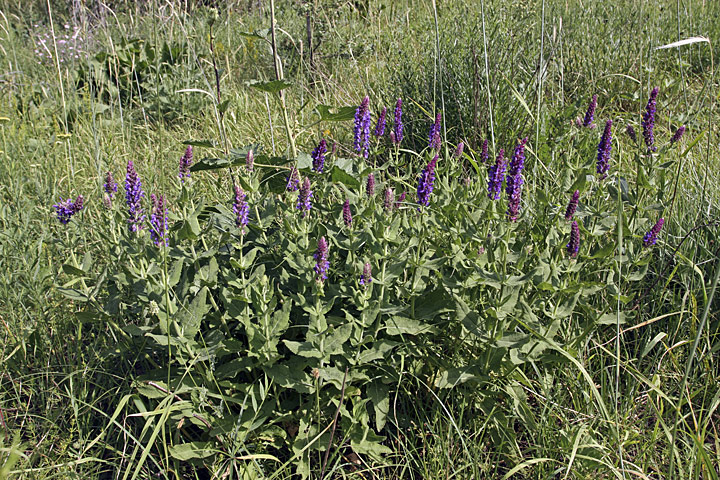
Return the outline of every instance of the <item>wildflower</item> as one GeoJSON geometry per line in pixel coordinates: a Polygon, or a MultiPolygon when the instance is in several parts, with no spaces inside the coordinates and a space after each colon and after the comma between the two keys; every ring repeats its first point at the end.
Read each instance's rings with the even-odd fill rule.
{"type": "Polygon", "coordinates": [[[349,227],[352,225],[352,216],[349,201],[349,199],[346,199],[343,205],[343,219],[346,226],[349,227]]]}
{"type": "Polygon", "coordinates": [[[406,198],[406,193],[404,190],[401,195],[400,195],[395,203],[395,209],[401,208],[400,207],[405,200],[406,198]]]}
{"type": "Polygon", "coordinates": [[[374,175],[375,174],[371,173],[368,176],[366,186],[366,193],[368,197],[372,197],[374,195],[375,191],[375,180],[374,175]]]}
{"type": "Polygon", "coordinates": [[[327,143],[325,139],[321,139],[321,140],[315,149],[312,151],[311,156],[313,160],[312,170],[318,173],[322,173],[323,171],[325,160],[325,154],[327,151],[327,143]]]}
{"type": "Polygon", "coordinates": [[[570,242],[566,245],[567,251],[571,258],[577,257],[579,251],[580,239],[579,227],[576,221],[573,221],[571,227],[570,242]]]}
{"type": "Polygon", "coordinates": [[[482,144],[480,157],[483,164],[486,164],[489,158],[488,144],[488,140],[484,140],[482,144]]]}
{"type": "Polygon", "coordinates": [[[337,152],[338,148],[338,143],[334,141],[332,146],[331,153],[332,156],[335,156],[337,152]]]}
{"type": "Polygon", "coordinates": [[[289,175],[286,179],[287,183],[286,186],[286,190],[291,191],[297,191],[299,187],[300,183],[299,174],[297,168],[293,166],[290,171],[289,175]]]}
{"type": "Polygon", "coordinates": [[[460,141],[455,151],[454,156],[455,159],[461,159],[463,154],[464,148],[464,142],[460,141]]]}
{"type": "Polygon", "coordinates": [[[384,196],[384,210],[387,212],[391,212],[395,206],[395,201],[394,192],[392,188],[389,187],[385,189],[384,196]]]}
{"type": "Polygon", "coordinates": [[[190,168],[192,164],[193,152],[192,146],[188,145],[186,149],[179,162],[179,179],[183,184],[186,178],[190,178],[190,168]]]}
{"type": "Polygon", "coordinates": [[[118,186],[113,177],[112,173],[109,171],[107,171],[105,176],[104,191],[111,200],[113,198],[115,193],[117,193],[118,186]]]}
{"type": "Polygon", "coordinates": [[[685,132],[686,128],[683,124],[675,132],[672,138],[671,139],[671,144],[678,143],[676,142],[680,141],[685,132]]]}
{"type": "Polygon", "coordinates": [[[254,154],[252,149],[251,149],[247,152],[246,157],[246,169],[249,173],[254,171],[254,154]]]}
{"type": "Polygon", "coordinates": [[[363,272],[359,280],[360,285],[366,286],[366,287],[370,285],[372,281],[371,264],[366,262],[363,268],[363,272]]]}
{"type": "Polygon", "coordinates": [[[507,215],[510,221],[516,221],[520,206],[522,186],[524,182],[522,175],[522,171],[524,167],[525,156],[524,152],[526,143],[529,138],[525,137],[517,145],[509,165],[509,170],[506,179],[506,190],[509,200],[507,215]]]}
{"type": "Polygon", "coordinates": [[[588,105],[582,125],[585,127],[589,127],[594,128],[593,119],[594,121],[594,114],[596,109],[597,103],[597,95],[593,95],[588,105]]]}
{"type": "Polygon", "coordinates": [[[310,181],[308,177],[306,177],[302,185],[299,189],[298,195],[297,206],[296,208],[301,211],[301,216],[304,218],[311,209],[312,205],[310,200],[314,197],[310,188],[310,181]]]}
{"type": "Polygon", "coordinates": [[[168,221],[166,203],[163,195],[157,196],[151,193],[152,212],[150,222],[150,233],[151,239],[157,247],[161,245],[167,246],[168,244],[167,234],[168,230],[168,221]]]}
{"type": "Polygon", "coordinates": [[[650,151],[656,151],[656,147],[654,147],[654,129],[657,97],[659,92],[659,87],[655,87],[651,92],[648,102],[646,106],[646,111],[643,117],[642,123],[644,140],[649,152],[650,151]]]}
{"type": "Polygon", "coordinates": [[[441,135],[440,131],[441,127],[441,113],[437,113],[435,121],[431,127],[429,133],[429,148],[439,150],[441,143],[441,135]]]}
{"type": "Polygon", "coordinates": [[[321,283],[327,279],[327,272],[329,268],[328,253],[328,245],[326,240],[324,236],[318,240],[318,246],[314,256],[316,263],[314,270],[317,276],[317,281],[321,283]]]}
{"type": "Polygon", "coordinates": [[[569,221],[573,218],[577,208],[579,199],[579,190],[575,190],[569,203],[566,209],[565,215],[565,219],[569,221]]]}
{"type": "Polygon", "coordinates": [[[366,96],[356,110],[354,128],[354,147],[356,152],[367,158],[369,153],[369,144],[371,116],[369,109],[369,97],[366,96]]]}
{"type": "Polygon", "coordinates": [[[234,198],[233,211],[235,215],[235,221],[236,227],[241,229],[241,234],[244,234],[244,227],[249,223],[249,206],[246,200],[246,195],[238,185],[234,185],[234,192],[235,196],[234,198]]]}
{"type": "Polygon", "coordinates": [[[664,224],[664,219],[660,218],[652,228],[647,232],[643,238],[643,243],[644,247],[649,247],[655,245],[657,240],[658,235],[662,229],[664,224]]]}
{"type": "Polygon", "coordinates": [[[504,159],[504,149],[501,148],[498,153],[495,164],[488,169],[488,197],[491,199],[496,200],[500,198],[503,180],[506,167],[504,159]]]}
{"type": "Polygon", "coordinates": [[[598,153],[597,156],[597,164],[596,171],[601,177],[599,178],[603,179],[607,177],[607,173],[609,169],[609,161],[612,145],[612,134],[611,130],[612,124],[612,120],[608,120],[606,123],[605,129],[597,148],[598,153]]]}
{"type": "Polygon", "coordinates": [[[435,155],[423,170],[420,175],[418,181],[417,193],[418,203],[425,206],[429,205],[429,197],[433,190],[433,186],[435,178],[435,171],[438,155],[435,155]]]}
{"type": "Polygon", "coordinates": [[[142,199],[145,195],[142,189],[142,185],[134,166],[133,160],[128,160],[125,184],[126,198],[126,204],[128,208],[129,215],[128,220],[129,228],[131,232],[137,232],[142,230],[145,217],[141,202],[142,199]]]}
{"type": "Polygon", "coordinates": [[[394,144],[400,144],[404,137],[403,134],[402,111],[402,102],[401,98],[398,98],[396,104],[394,112],[394,129],[391,133],[391,139],[394,144]]]}
{"type": "Polygon", "coordinates": [[[637,138],[636,133],[634,127],[630,124],[629,123],[626,127],[626,132],[628,135],[633,141],[633,142],[637,142],[637,138]]]}
{"type": "Polygon", "coordinates": [[[73,202],[70,198],[64,200],[60,198],[59,202],[52,206],[55,208],[58,220],[61,224],[66,224],[70,221],[71,217],[81,210],[84,205],[84,197],[79,194],[73,202]]]}
{"type": "Polygon", "coordinates": [[[385,131],[386,121],[387,107],[383,107],[383,108],[378,118],[374,134],[377,137],[382,137],[385,131]]]}

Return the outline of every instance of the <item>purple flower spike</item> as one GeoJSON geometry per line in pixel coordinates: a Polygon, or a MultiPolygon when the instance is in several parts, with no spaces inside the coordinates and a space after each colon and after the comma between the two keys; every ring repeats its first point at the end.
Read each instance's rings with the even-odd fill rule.
{"type": "Polygon", "coordinates": [[[676,142],[680,141],[684,134],[687,128],[683,125],[678,128],[671,139],[671,144],[678,143],[676,142]]]}
{"type": "Polygon", "coordinates": [[[359,280],[359,284],[365,286],[365,287],[369,286],[372,282],[372,272],[370,263],[365,263],[363,268],[363,272],[359,280]]]}
{"type": "Polygon", "coordinates": [[[59,202],[52,206],[55,208],[58,220],[61,224],[66,224],[70,221],[71,217],[81,210],[84,205],[84,197],[79,194],[73,202],[70,198],[64,200],[60,198],[59,202]]]}
{"type": "Polygon", "coordinates": [[[395,203],[395,209],[399,209],[402,204],[405,200],[407,195],[405,191],[403,191],[401,195],[400,195],[395,203]]]}
{"type": "Polygon", "coordinates": [[[301,211],[301,216],[303,219],[312,208],[311,200],[313,196],[311,189],[310,181],[308,177],[306,177],[303,183],[298,192],[297,209],[301,211]]]}
{"type": "Polygon", "coordinates": [[[152,212],[150,222],[150,233],[151,239],[156,246],[168,246],[168,240],[167,236],[168,228],[168,222],[166,202],[163,195],[157,196],[151,193],[152,212]]]}
{"type": "Polygon", "coordinates": [[[366,193],[368,197],[372,197],[374,195],[375,191],[375,180],[374,175],[375,174],[371,173],[368,176],[366,186],[366,193]]]}
{"type": "Polygon", "coordinates": [[[233,211],[235,215],[235,221],[236,227],[241,229],[241,234],[244,234],[245,230],[244,227],[249,223],[249,206],[246,200],[246,195],[238,185],[234,185],[234,194],[235,194],[233,206],[233,211]]]}
{"type": "Polygon", "coordinates": [[[111,172],[106,172],[104,187],[104,191],[111,200],[113,198],[115,193],[117,193],[118,185],[115,181],[111,172]]]}
{"type": "Polygon", "coordinates": [[[395,205],[395,199],[394,192],[392,188],[389,187],[385,189],[384,196],[384,209],[386,212],[390,212],[394,209],[395,205]]]}
{"type": "Polygon", "coordinates": [[[317,276],[317,282],[323,283],[327,278],[327,272],[329,268],[328,253],[328,245],[326,240],[324,236],[318,240],[318,246],[314,256],[316,263],[314,270],[317,276]]]}
{"type": "Polygon", "coordinates": [[[593,95],[588,105],[583,122],[583,127],[594,127],[593,121],[596,108],[597,104],[597,95],[593,95]]]}
{"type": "Polygon", "coordinates": [[[597,158],[596,170],[598,175],[600,175],[601,180],[607,177],[607,173],[609,169],[609,162],[612,145],[612,134],[611,130],[612,126],[612,120],[608,120],[606,123],[605,129],[597,148],[598,153],[597,158]]]}
{"type": "Polygon", "coordinates": [[[508,195],[509,201],[507,213],[508,219],[513,222],[517,220],[520,206],[522,186],[524,182],[522,175],[522,171],[524,167],[525,155],[525,148],[528,138],[524,137],[517,145],[509,165],[509,170],[506,179],[506,192],[508,195]]]}
{"type": "Polygon", "coordinates": [[[387,108],[384,106],[378,118],[374,134],[377,137],[382,137],[384,134],[386,126],[386,122],[387,108]]]}
{"type": "Polygon", "coordinates": [[[642,123],[644,140],[649,152],[652,151],[652,152],[656,151],[656,147],[654,145],[654,129],[657,97],[659,92],[659,87],[655,87],[651,92],[648,102],[646,106],[646,111],[643,117],[642,123]]]}
{"type": "Polygon", "coordinates": [[[580,240],[580,234],[578,225],[576,221],[573,221],[571,228],[570,241],[566,246],[568,254],[572,258],[576,258],[578,254],[579,250],[580,240]]]}
{"type": "Polygon", "coordinates": [[[190,168],[192,164],[193,154],[193,150],[191,145],[188,145],[186,149],[179,162],[179,178],[182,183],[184,183],[186,178],[190,178],[190,168]]]}
{"type": "Polygon", "coordinates": [[[126,204],[128,208],[129,215],[128,220],[129,228],[131,232],[137,232],[142,230],[145,217],[141,202],[145,195],[142,189],[142,185],[134,166],[133,160],[128,160],[125,184],[126,198],[126,204]]]}
{"type": "Polygon", "coordinates": [[[565,214],[565,220],[571,220],[575,213],[578,205],[579,199],[579,190],[575,190],[569,203],[568,204],[565,214]]]}
{"type": "Polygon", "coordinates": [[[351,227],[352,223],[352,217],[351,210],[349,202],[349,199],[346,199],[343,205],[343,220],[345,224],[347,227],[351,227]]]}
{"type": "Polygon", "coordinates": [[[629,123],[626,127],[626,132],[628,135],[633,141],[633,142],[637,142],[637,136],[634,127],[630,124],[629,123]]]}
{"type": "Polygon", "coordinates": [[[498,200],[501,194],[502,184],[506,168],[504,157],[504,149],[501,148],[498,153],[495,164],[488,169],[488,197],[494,200],[498,200]]]}
{"type": "Polygon", "coordinates": [[[657,240],[657,237],[662,229],[664,224],[664,219],[660,218],[652,228],[645,235],[643,239],[643,243],[644,247],[649,247],[655,245],[657,240]]]}
{"type": "Polygon", "coordinates": [[[249,173],[254,171],[254,159],[255,159],[253,150],[251,148],[246,155],[246,169],[249,173]]]}
{"type": "Polygon", "coordinates": [[[324,168],[325,159],[325,155],[327,151],[327,143],[325,139],[321,139],[321,140],[315,149],[312,151],[311,156],[313,160],[312,170],[318,173],[322,173],[324,168]]]}
{"type": "Polygon", "coordinates": [[[488,140],[484,140],[481,149],[481,153],[480,157],[482,165],[483,164],[487,164],[488,158],[489,160],[488,140]]]}
{"type": "Polygon", "coordinates": [[[455,151],[454,156],[455,159],[461,159],[463,154],[464,148],[464,142],[460,141],[455,151]]]}
{"type": "Polygon", "coordinates": [[[402,111],[402,102],[401,98],[398,98],[396,104],[394,112],[394,129],[391,133],[391,139],[394,144],[400,144],[404,138],[403,134],[402,111]]]}
{"type": "Polygon", "coordinates": [[[420,205],[427,206],[429,205],[429,199],[433,189],[435,177],[435,171],[438,155],[435,155],[423,170],[420,175],[418,180],[417,195],[418,202],[420,205]]]}
{"type": "Polygon", "coordinates": [[[287,178],[286,190],[291,191],[297,191],[300,185],[299,173],[296,167],[291,167],[290,173],[287,178]]]}
{"type": "Polygon", "coordinates": [[[441,145],[441,120],[442,118],[441,113],[437,113],[435,121],[431,127],[429,133],[429,148],[439,150],[441,145]]]}
{"type": "Polygon", "coordinates": [[[355,151],[361,154],[364,158],[368,158],[370,142],[370,132],[371,116],[369,108],[369,97],[366,96],[356,110],[354,128],[354,145],[355,151]]]}

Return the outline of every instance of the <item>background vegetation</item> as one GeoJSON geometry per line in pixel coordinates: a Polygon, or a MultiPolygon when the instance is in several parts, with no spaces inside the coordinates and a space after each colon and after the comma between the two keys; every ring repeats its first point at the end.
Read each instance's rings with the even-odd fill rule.
{"type": "MultiPolygon", "coordinates": [[[[378,241],[373,259],[415,258],[414,265],[397,265],[398,277],[413,271],[410,285],[393,284],[398,306],[430,291],[454,292],[455,297],[434,298],[444,309],[427,317],[427,332],[413,323],[394,329],[404,347],[368,362],[372,376],[384,371],[382,406],[344,411],[325,474],[329,478],[444,478],[560,477],[718,478],[718,404],[717,202],[720,198],[716,82],[720,4],[701,0],[667,2],[453,1],[444,2],[364,1],[277,2],[278,55],[291,86],[283,90],[290,130],[300,151],[310,152],[322,135],[339,146],[336,159],[353,158],[351,122],[330,122],[317,106],[354,107],[368,94],[374,112],[403,97],[406,123],[405,153],[384,166],[356,163],[316,189],[321,214],[304,223],[292,215],[295,197],[273,191],[266,175],[293,161],[279,96],[251,86],[276,78],[269,38],[270,2],[139,2],[0,2],[0,339],[0,478],[290,478],[294,475],[320,476],[328,434],[306,449],[296,440],[299,426],[308,439],[330,425],[345,383],[341,376],[349,351],[334,352],[340,378],[315,377],[313,402],[279,406],[266,416],[276,428],[251,436],[257,417],[243,418],[247,403],[260,410],[245,378],[231,377],[240,406],[227,407],[239,430],[222,429],[223,402],[212,396],[227,388],[209,350],[210,336],[195,350],[200,382],[181,392],[181,380],[167,378],[168,343],[145,341],[160,325],[141,324],[137,318],[163,318],[154,298],[156,284],[119,281],[118,272],[132,258],[163,265],[152,245],[134,246],[123,237],[122,194],[111,212],[103,208],[103,177],[110,169],[119,181],[129,159],[134,161],[146,186],[178,198],[172,218],[184,259],[199,235],[190,225],[194,214],[203,226],[231,215],[189,207],[229,205],[233,182],[225,169],[193,173],[192,192],[178,188],[177,163],[188,140],[195,140],[196,159],[217,157],[232,162],[258,206],[247,239],[262,245],[257,264],[293,255],[298,263],[285,273],[317,298],[310,268],[317,234],[332,235],[335,264],[329,285],[350,281],[361,265],[339,215],[343,198],[351,197],[360,238],[378,241]],[[417,175],[427,162],[427,130],[436,112],[443,112],[444,143],[433,206],[423,223],[411,204],[395,215],[400,240],[382,232],[381,199],[367,200],[362,186],[370,167],[378,168],[379,181],[413,194],[417,175]],[[502,146],[508,152],[526,135],[529,139],[523,219],[511,229],[485,195],[485,167],[474,168],[482,141],[489,138],[491,159],[502,146]],[[601,132],[573,126],[594,93],[599,97],[595,123],[614,122],[613,160],[619,173],[601,187],[594,177],[595,150],[601,132]],[[628,123],[638,130],[649,91],[660,86],[656,133],[661,149],[651,161],[623,131],[628,123]],[[583,192],[579,214],[584,220],[582,263],[574,264],[562,254],[569,226],[558,218],[575,187],[583,192]],[[514,334],[528,334],[531,314],[553,310],[542,337],[560,348],[542,355],[514,334]],[[55,220],[54,202],[83,193],[87,208],[66,227],[55,220]],[[642,235],[660,215],[667,219],[661,239],[652,251],[641,250],[642,235]],[[249,145],[263,145],[254,176],[239,172],[249,145]],[[472,337],[478,318],[488,317],[506,337],[472,337]],[[455,144],[467,144],[465,165],[449,163],[455,144]],[[656,47],[699,35],[708,40],[659,51],[656,47]],[[427,257],[407,239],[424,237],[434,252],[427,257]],[[681,124],[689,129],[679,146],[667,142],[681,124]],[[279,216],[290,226],[275,236],[267,229],[279,216]],[[502,264],[507,277],[473,277],[502,264]],[[488,367],[495,346],[503,357],[497,368],[488,367]],[[363,426],[367,446],[351,434],[355,425],[363,426]],[[414,290],[416,273],[428,290],[414,290]],[[212,436],[194,414],[213,424],[212,436]],[[546,253],[548,271],[537,271],[546,253]],[[272,416],[297,408],[287,419],[272,416]],[[123,306],[108,311],[112,297],[123,306]]],[[[202,235],[202,251],[214,251],[223,270],[223,244],[243,241],[214,231],[202,235]]],[[[192,301],[192,285],[220,291],[200,254],[185,299],[192,301]]],[[[257,393],[275,403],[286,387],[275,385],[257,393]]],[[[359,376],[346,383],[366,397],[371,389],[359,376]]],[[[363,288],[337,294],[361,305],[363,288]]],[[[221,329],[220,316],[203,324],[207,332],[221,329]]],[[[282,341],[303,341],[293,329],[282,341]]]]}

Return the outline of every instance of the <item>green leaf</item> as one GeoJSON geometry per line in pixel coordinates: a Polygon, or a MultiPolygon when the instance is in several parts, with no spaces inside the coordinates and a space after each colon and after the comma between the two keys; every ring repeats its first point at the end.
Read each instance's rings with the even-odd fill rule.
{"type": "Polygon", "coordinates": [[[58,288],[58,292],[65,296],[67,298],[74,301],[81,302],[87,302],[91,299],[87,295],[75,289],[65,288],[58,288]]]}
{"type": "Polygon", "coordinates": [[[187,145],[202,147],[212,148],[216,146],[216,142],[213,140],[186,140],[182,142],[182,144],[187,145]]]}
{"type": "Polygon", "coordinates": [[[390,401],[389,395],[390,387],[378,380],[374,380],[367,388],[367,395],[373,405],[375,414],[376,430],[380,432],[385,425],[389,411],[390,401]]]}
{"type": "Polygon", "coordinates": [[[401,335],[417,335],[423,333],[428,333],[434,330],[432,326],[406,317],[395,316],[387,320],[386,329],[387,334],[392,336],[401,335]]]}
{"type": "Polygon", "coordinates": [[[232,164],[228,159],[222,158],[211,158],[207,157],[200,160],[195,163],[190,167],[190,171],[193,172],[218,169],[230,167],[232,164]]]}
{"type": "Polygon", "coordinates": [[[331,170],[331,177],[332,181],[337,183],[341,183],[351,188],[356,189],[360,189],[360,182],[345,171],[335,165],[331,170]]]}
{"type": "Polygon", "coordinates": [[[177,460],[185,461],[197,458],[204,458],[215,455],[216,451],[212,446],[212,442],[191,442],[189,443],[179,444],[171,446],[169,448],[170,455],[177,460]]]}
{"type": "Polygon", "coordinates": [[[89,275],[86,272],[81,269],[76,267],[69,264],[62,264],[62,269],[66,274],[80,277],[89,275]]]}
{"type": "Polygon", "coordinates": [[[340,107],[334,107],[326,105],[318,105],[315,109],[320,116],[320,121],[346,121],[354,119],[355,114],[357,107],[350,106],[340,107]]]}
{"type": "Polygon", "coordinates": [[[283,90],[292,86],[293,84],[285,80],[274,80],[270,81],[263,82],[259,81],[252,81],[248,83],[248,86],[269,93],[277,93],[283,90]]]}

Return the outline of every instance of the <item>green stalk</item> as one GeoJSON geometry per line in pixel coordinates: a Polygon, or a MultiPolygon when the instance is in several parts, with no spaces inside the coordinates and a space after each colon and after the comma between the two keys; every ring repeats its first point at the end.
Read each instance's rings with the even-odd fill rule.
{"type": "MultiPolygon", "coordinates": [[[[282,66],[277,52],[275,24],[275,4],[274,0],[270,0],[271,26],[271,34],[273,58],[276,80],[283,80],[283,75],[282,66]]],[[[290,146],[293,159],[297,159],[297,151],[291,129],[283,90],[279,90],[278,93],[279,101],[281,106],[286,132],[290,146]]]]}

